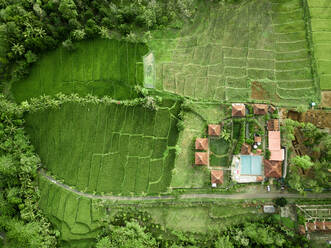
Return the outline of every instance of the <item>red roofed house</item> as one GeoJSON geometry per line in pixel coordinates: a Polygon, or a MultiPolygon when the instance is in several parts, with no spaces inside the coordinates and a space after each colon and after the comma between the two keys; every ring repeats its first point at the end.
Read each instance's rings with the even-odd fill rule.
{"type": "Polygon", "coordinates": [[[232,104],[232,116],[235,117],[244,117],[246,112],[245,106],[244,104],[240,104],[236,103],[238,104],[232,104]]]}
{"type": "Polygon", "coordinates": [[[213,187],[216,187],[218,183],[219,184],[223,184],[223,170],[211,170],[211,182],[213,187]]]}
{"type": "Polygon", "coordinates": [[[282,162],[278,161],[274,161],[266,160],[264,158],[263,164],[264,162],[264,167],[265,177],[270,178],[281,178],[282,176],[282,162]]]}
{"type": "Polygon", "coordinates": [[[241,154],[248,155],[251,153],[251,146],[248,144],[244,143],[241,148],[241,154]]]}
{"type": "Polygon", "coordinates": [[[195,164],[198,165],[208,165],[209,159],[208,153],[206,152],[196,152],[195,155],[195,164]]]}
{"type": "Polygon", "coordinates": [[[270,121],[269,119],[267,125],[268,131],[279,131],[279,120],[277,119],[271,119],[270,121]]]}
{"type": "Polygon", "coordinates": [[[305,226],[303,225],[299,225],[299,232],[302,236],[303,235],[307,232],[305,230],[305,226]]]}
{"type": "Polygon", "coordinates": [[[282,150],[270,150],[270,156],[269,160],[274,161],[283,161],[284,159],[284,149],[280,149],[282,150]]]}
{"type": "Polygon", "coordinates": [[[270,105],[268,109],[268,110],[270,113],[274,113],[276,109],[274,106],[270,105]]]}
{"type": "Polygon", "coordinates": [[[280,131],[270,131],[268,132],[270,156],[269,160],[274,161],[283,161],[284,159],[284,151],[285,150],[281,149],[281,142],[280,131]]]}
{"type": "Polygon", "coordinates": [[[269,149],[270,151],[273,150],[280,150],[281,146],[280,148],[281,140],[280,135],[280,131],[269,131],[268,134],[269,149]]]}
{"type": "Polygon", "coordinates": [[[211,136],[219,136],[221,132],[221,126],[219,125],[215,125],[209,124],[208,127],[208,135],[211,136]]]}
{"type": "Polygon", "coordinates": [[[195,149],[198,150],[206,150],[204,151],[208,150],[208,139],[206,138],[197,138],[195,144],[195,149]]]}
{"type": "Polygon", "coordinates": [[[254,114],[257,115],[264,115],[268,113],[268,105],[264,104],[254,104],[253,106],[254,114]]]}

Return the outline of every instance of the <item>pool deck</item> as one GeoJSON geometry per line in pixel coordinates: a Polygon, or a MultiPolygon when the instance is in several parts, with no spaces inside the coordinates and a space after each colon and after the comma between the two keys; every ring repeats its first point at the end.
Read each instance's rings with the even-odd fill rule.
{"type": "MultiPolygon", "coordinates": [[[[262,156],[252,155],[234,155],[233,158],[231,166],[231,174],[232,180],[237,182],[240,183],[246,183],[257,182],[261,181],[261,178],[263,181],[262,165],[262,156]],[[243,159],[241,158],[247,158],[242,156],[252,157],[250,159],[250,163],[251,163],[251,159],[256,160],[255,157],[261,157],[259,160],[260,160],[259,165],[254,165],[258,167],[253,169],[249,168],[250,173],[253,171],[255,172],[260,169],[260,173],[258,174],[242,174],[242,163],[243,159]]],[[[251,164],[249,164],[246,166],[251,166],[251,164]]]]}

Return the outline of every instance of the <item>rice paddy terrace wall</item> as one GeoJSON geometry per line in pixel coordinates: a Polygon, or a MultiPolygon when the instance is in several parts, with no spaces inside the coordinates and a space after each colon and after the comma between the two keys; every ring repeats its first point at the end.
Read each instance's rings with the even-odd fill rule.
{"type": "Polygon", "coordinates": [[[157,87],[180,95],[211,100],[222,100],[237,101],[255,98],[251,91],[252,82],[257,82],[263,93],[259,99],[271,100],[271,102],[291,105],[305,102],[318,94],[311,71],[311,61],[302,0],[252,0],[248,1],[242,1],[238,4],[218,4],[201,1],[197,15],[192,24],[186,24],[180,32],[154,34],[155,38],[149,45],[154,53],[156,62],[156,69],[157,87]]]}
{"type": "Polygon", "coordinates": [[[60,92],[67,94],[77,93],[83,96],[89,94],[100,96],[108,95],[116,99],[125,99],[137,97],[133,87],[137,84],[143,85],[143,70],[142,57],[147,53],[148,49],[145,45],[138,43],[131,43],[114,40],[99,39],[95,40],[79,42],[73,45],[77,48],[73,51],[69,51],[64,48],[60,48],[45,55],[32,67],[28,78],[12,84],[12,91],[16,101],[20,102],[24,100],[42,95],[54,95],[60,92]]]}
{"type": "Polygon", "coordinates": [[[39,155],[44,166],[58,178],[63,179],[65,183],[82,191],[112,194],[121,194],[125,195],[146,193],[154,194],[166,191],[171,181],[171,172],[174,166],[175,152],[175,146],[177,141],[178,131],[176,125],[180,104],[171,100],[163,100],[162,107],[157,110],[151,110],[140,105],[132,106],[125,106],[121,104],[90,104],[66,103],[58,109],[50,109],[28,114],[26,118],[26,129],[36,150],[39,155]]]}

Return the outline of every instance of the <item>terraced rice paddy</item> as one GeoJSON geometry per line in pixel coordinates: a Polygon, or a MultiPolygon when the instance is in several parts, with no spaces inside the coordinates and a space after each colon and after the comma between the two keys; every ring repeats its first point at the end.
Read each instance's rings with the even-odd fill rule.
{"type": "Polygon", "coordinates": [[[306,27],[304,17],[304,8],[301,0],[256,0],[254,1],[243,1],[238,4],[217,5],[212,3],[200,5],[198,13],[192,24],[188,24],[179,32],[171,34],[155,33],[155,38],[149,45],[154,53],[156,60],[156,76],[157,88],[198,99],[239,101],[251,99],[251,82],[258,81],[269,94],[264,99],[277,103],[290,104],[304,103],[313,96],[317,94],[311,71],[311,61],[308,42],[306,38],[306,27]]]}
{"type": "Polygon", "coordinates": [[[155,111],[139,106],[127,106],[115,104],[108,105],[102,104],[91,104],[85,105],[69,103],[64,105],[58,110],[47,110],[27,115],[26,121],[26,129],[45,167],[58,178],[63,179],[66,184],[73,186],[82,191],[115,194],[137,194],[146,193],[153,194],[166,191],[171,181],[171,172],[174,166],[175,154],[174,146],[176,145],[178,133],[176,125],[177,121],[176,117],[179,110],[179,104],[171,100],[164,100],[164,106],[155,111]]]}
{"type": "Polygon", "coordinates": [[[60,48],[45,55],[32,67],[28,78],[13,84],[12,89],[14,97],[18,102],[42,95],[54,95],[60,92],[67,94],[76,93],[82,96],[89,94],[100,96],[108,95],[116,99],[127,99],[137,97],[137,93],[134,90],[134,86],[138,84],[142,85],[143,81],[143,71],[142,58],[148,51],[147,46],[137,43],[120,42],[115,40],[100,40],[86,41],[75,43],[76,50],[71,52],[63,48],[60,48]]]}
{"type": "MultiPolygon", "coordinates": [[[[135,207],[141,211],[144,210],[150,214],[155,222],[160,224],[167,228],[173,229],[179,231],[194,231],[198,233],[206,233],[211,229],[220,230],[224,230],[227,226],[242,222],[246,219],[254,220],[261,216],[258,208],[244,206],[238,202],[209,202],[204,203],[200,202],[187,207],[187,202],[169,202],[165,201],[162,203],[140,202],[135,207]]],[[[41,197],[40,206],[51,220],[61,232],[61,236],[63,240],[71,240],[70,244],[79,247],[91,247],[88,242],[89,238],[92,242],[101,224],[101,221],[107,214],[103,204],[100,204],[100,200],[87,198],[82,196],[78,196],[56,185],[51,183],[43,177],[40,177],[40,181],[41,197]]],[[[110,204],[108,208],[108,214],[111,216],[115,215],[118,210],[125,209],[129,206],[127,205],[122,206],[118,203],[107,202],[110,204]]]]}
{"type": "Polygon", "coordinates": [[[322,90],[331,90],[331,34],[331,8],[330,1],[326,0],[307,0],[308,3],[311,20],[312,38],[314,46],[314,54],[317,61],[317,67],[318,73],[320,80],[320,86],[322,90]]]}

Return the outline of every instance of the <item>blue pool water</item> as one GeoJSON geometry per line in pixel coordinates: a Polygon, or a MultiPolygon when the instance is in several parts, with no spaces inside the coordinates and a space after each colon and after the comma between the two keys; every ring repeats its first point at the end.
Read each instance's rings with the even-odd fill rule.
{"type": "Polygon", "coordinates": [[[241,155],[240,155],[241,165],[241,172],[239,173],[246,175],[262,175],[262,157],[260,156],[241,155]]]}

